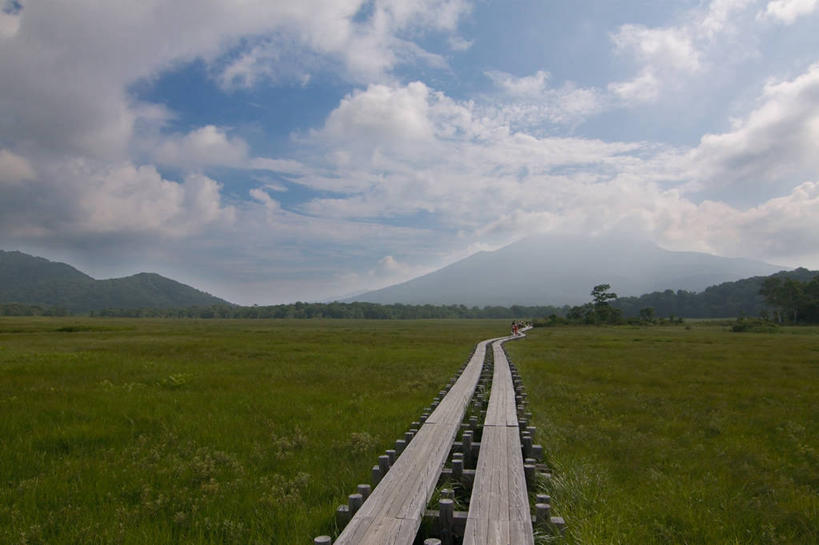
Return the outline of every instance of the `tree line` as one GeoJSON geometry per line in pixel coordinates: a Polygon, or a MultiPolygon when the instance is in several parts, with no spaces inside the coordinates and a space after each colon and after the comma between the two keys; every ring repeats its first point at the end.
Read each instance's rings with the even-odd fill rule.
{"type": "Polygon", "coordinates": [[[767,277],[756,277],[711,287],[699,294],[680,290],[676,293],[671,290],[621,299],[611,290],[610,284],[601,284],[593,287],[591,293],[592,301],[583,305],[570,307],[563,315],[555,313],[543,320],[536,320],[535,326],[551,326],[565,324],[585,324],[668,323],[681,323],[683,317],[702,318],[713,317],[717,318],[758,316],[764,321],[772,321],[782,324],[819,323],[819,274],[805,269],[798,269],[794,271],[778,273],[767,277]]]}
{"type": "Polygon", "coordinates": [[[66,316],[71,315],[70,311],[66,308],[57,306],[55,307],[17,303],[0,303],[0,316],[66,316]]]}
{"type": "Polygon", "coordinates": [[[766,277],[758,276],[712,286],[699,293],[682,290],[669,290],[654,292],[637,297],[621,297],[611,303],[614,307],[620,309],[625,317],[639,317],[643,309],[652,308],[656,316],[674,316],[688,318],[727,318],[745,316],[752,317],[763,316],[766,312],[770,313],[777,305],[767,301],[761,290],[766,279],[791,279],[802,284],[808,284],[819,272],[801,268],[790,271],[783,271],[766,277]]]}
{"type": "Polygon", "coordinates": [[[592,287],[591,302],[578,306],[527,305],[493,306],[380,304],[360,302],[297,303],[259,306],[243,306],[227,304],[161,308],[113,308],[76,314],[64,308],[16,303],[0,303],[0,316],[43,316],[85,315],[107,317],[229,319],[523,319],[537,319],[537,325],[556,325],[564,323],[597,324],[675,322],[682,318],[725,318],[747,316],[758,316],[781,323],[819,323],[819,272],[800,268],[793,271],[785,271],[766,277],[755,277],[710,287],[700,293],[668,290],[635,297],[618,297],[607,283],[592,287]]]}
{"type": "Polygon", "coordinates": [[[671,315],[664,317],[657,316],[653,307],[642,307],[636,315],[627,316],[617,305],[618,299],[617,294],[610,291],[612,285],[606,284],[601,284],[593,287],[590,293],[592,300],[586,304],[563,308],[564,312],[560,314],[554,313],[543,319],[534,320],[534,327],[551,327],[561,325],[613,325],[636,324],[659,324],[682,323],[682,318],[671,315]]]}
{"type": "MultiPolygon", "coordinates": [[[[237,319],[509,319],[542,316],[557,313],[565,313],[567,307],[513,305],[508,307],[500,306],[430,305],[382,304],[359,302],[343,303],[339,302],[323,303],[296,302],[291,304],[242,306],[222,304],[173,308],[115,308],[93,311],[81,315],[105,317],[158,318],[237,319]]],[[[32,316],[36,315],[70,315],[67,310],[61,309],[58,314],[52,309],[36,305],[6,304],[0,306],[0,315],[32,316]]]]}
{"type": "Polygon", "coordinates": [[[819,274],[806,282],[791,278],[769,277],[765,279],[759,293],[764,297],[768,306],[773,309],[770,315],[767,310],[762,313],[762,318],[771,319],[779,323],[819,323],[819,274]]]}

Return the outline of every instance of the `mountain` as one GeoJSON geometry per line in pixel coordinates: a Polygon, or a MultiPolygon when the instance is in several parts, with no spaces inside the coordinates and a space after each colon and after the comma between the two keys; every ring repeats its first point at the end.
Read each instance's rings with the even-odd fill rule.
{"type": "Polygon", "coordinates": [[[590,301],[591,287],[607,282],[619,296],[634,296],[664,289],[699,291],[716,284],[752,276],[773,274],[783,268],[758,261],[738,258],[727,258],[696,252],[675,252],[662,249],[651,242],[630,240],[612,236],[603,237],[561,236],[547,235],[527,238],[492,252],[480,252],[436,271],[403,283],[359,295],[351,300],[377,303],[495,305],[574,305],[590,301]]]}
{"type": "MultiPolygon", "coordinates": [[[[669,290],[645,294],[638,297],[622,297],[613,302],[613,306],[622,310],[624,315],[631,317],[638,316],[641,309],[649,307],[653,308],[656,316],[676,316],[686,318],[721,318],[745,316],[755,317],[764,311],[771,311],[760,291],[765,280],[770,277],[757,276],[708,287],[700,293],[679,290],[675,291],[669,290]]],[[[813,271],[803,268],[798,268],[792,271],[782,271],[769,276],[782,279],[790,279],[806,284],[819,275],[819,271],[813,271]]]]}
{"type": "Polygon", "coordinates": [[[17,303],[61,307],[73,312],[85,312],[110,308],[164,308],[213,305],[230,303],[186,285],[153,273],[142,273],[122,278],[102,280],[97,280],[64,263],[54,262],[17,251],[0,251],[0,303],[17,303]]]}

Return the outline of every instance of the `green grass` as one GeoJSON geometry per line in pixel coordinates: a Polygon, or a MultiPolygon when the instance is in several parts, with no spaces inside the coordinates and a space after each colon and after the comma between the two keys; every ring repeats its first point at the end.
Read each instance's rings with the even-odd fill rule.
{"type": "Polygon", "coordinates": [[[0,543],[7,544],[285,544],[310,543],[315,535],[334,532],[334,510],[360,482],[369,482],[370,469],[384,449],[391,447],[469,355],[476,341],[506,332],[506,321],[199,321],[50,318],[4,318],[0,320],[0,543]]]}
{"type": "Polygon", "coordinates": [[[775,334],[729,332],[727,326],[711,323],[694,324],[690,327],[547,328],[530,331],[527,340],[506,345],[527,386],[538,442],[543,444],[555,477],[543,488],[552,495],[553,511],[566,519],[569,528],[562,542],[576,544],[819,544],[819,328],[786,328],[775,334]]]}
{"type": "MultiPolygon", "coordinates": [[[[310,543],[315,534],[334,533],[334,509],[368,477],[378,455],[391,446],[469,355],[476,341],[506,333],[507,321],[227,321],[40,318],[0,318],[0,544],[95,543],[287,544],[310,543]]],[[[544,446],[555,477],[543,486],[568,524],[565,544],[694,544],[819,543],[819,328],[785,328],[775,334],[729,332],[726,324],[703,322],[686,327],[547,328],[530,331],[528,339],[506,345],[527,386],[539,441],[544,446]]]]}

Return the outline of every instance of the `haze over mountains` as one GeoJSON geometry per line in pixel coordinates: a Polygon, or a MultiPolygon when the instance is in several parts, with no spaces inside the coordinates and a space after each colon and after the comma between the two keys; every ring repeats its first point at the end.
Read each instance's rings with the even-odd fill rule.
{"type": "Polygon", "coordinates": [[[54,262],[17,251],[0,251],[0,303],[17,303],[61,307],[73,312],[85,312],[113,308],[167,308],[229,304],[227,301],[154,273],[142,273],[122,278],[97,280],[64,263],[54,262]]]}
{"type": "MultiPolygon", "coordinates": [[[[573,305],[588,302],[593,285],[608,283],[620,297],[635,296],[668,289],[699,292],[710,286],[755,276],[767,276],[784,268],[748,259],[725,258],[702,253],[666,251],[650,242],[642,242],[614,237],[534,236],[491,252],[480,252],[436,271],[403,283],[352,297],[346,300],[386,304],[493,306],[573,305]]],[[[64,308],[73,313],[107,309],[174,308],[231,304],[224,300],[154,273],[141,273],[123,278],[97,280],[68,265],[14,251],[0,251],[0,303],[20,303],[64,308]]]]}
{"type": "Polygon", "coordinates": [[[573,305],[588,302],[593,285],[608,283],[619,296],[634,296],[665,289],[699,291],[716,284],[748,277],[775,273],[784,268],[759,261],[737,258],[726,258],[703,253],[667,251],[648,241],[627,240],[619,237],[596,237],[543,235],[530,237],[492,252],[480,252],[436,271],[403,283],[355,296],[350,301],[415,304],[463,304],[469,306],[508,305],[573,305]]]}

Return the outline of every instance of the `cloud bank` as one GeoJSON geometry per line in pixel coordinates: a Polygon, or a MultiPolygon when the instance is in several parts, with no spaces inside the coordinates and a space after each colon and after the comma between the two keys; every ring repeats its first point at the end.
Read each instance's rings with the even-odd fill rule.
{"type": "MultiPolygon", "coordinates": [[[[0,241],[4,246],[49,249],[78,260],[158,264],[215,293],[244,302],[319,299],[405,279],[482,248],[493,248],[532,232],[575,233],[629,232],[647,235],[665,246],[819,266],[815,223],[819,213],[819,164],[814,146],[819,139],[819,58],[805,58],[760,76],[725,106],[724,122],[711,125],[688,144],[657,137],[657,126],[641,137],[594,129],[628,115],[700,95],[718,73],[752,65],[765,54],[754,42],[786,25],[797,33],[816,17],[816,1],[718,0],[678,12],[659,25],[641,21],[612,24],[599,43],[617,69],[598,81],[567,78],[549,65],[527,71],[489,61],[460,65],[480,50],[482,35],[464,32],[482,6],[462,0],[257,2],[149,1],[139,3],[30,1],[0,11],[0,241]],[[204,109],[195,116],[134,91],[193,64],[200,63],[211,91],[241,102],[261,91],[314,89],[331,79],[337,95],[313,126],[270,139],[276,128],[223,120],[204,109]],[[467,90],[459,75],[470,73],[476,86],[467,90]]],[[[272,98],[265,108],[280,107],[272,98]]]]}

